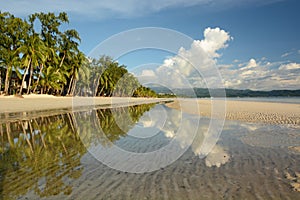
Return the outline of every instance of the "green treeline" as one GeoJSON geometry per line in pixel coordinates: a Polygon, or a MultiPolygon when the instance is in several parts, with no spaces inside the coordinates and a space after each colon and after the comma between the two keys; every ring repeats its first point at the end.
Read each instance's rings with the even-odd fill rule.
{"type": "Polygon", "coordinates": [[[98,59],[90,60],[79,49],[79,45],[81,41],[80,37],[77,31],[73,29],[63,30],[63,25],[69,23],[68,15],[63,12],[58,14],[50,13],[37,13],[30,15],[25,19],[18,18],[11,14],[6,12],[0,12],[0,94],[10,95],[15,94],[49,94],[67,96],[81,95],[84,96],[135,96],[156,97],[155,92],[148,88],[143,87],[133,75],[129,73],[124,65],[120,65],[111,58],[107,56],[103,56],[98,59]]]}
{"type": "Polygon", "coordinates": [[[126,66],[120,65],[110,57],[106,56],[103,56],[98,59],[94,59],[90,61],[88,65],[85,65],[84,69],[86,73],[79,74],[80,80],[77,84],[76,90],[78,95],[84,96],[88,95],[93,94],[93,96],[123,96],[146,97],[157,97],[157,95],[154,91],[149,88],[143,86],[138,82],[137,78],[127,71],[126,66]]]}
{"type": "Polygon", "coordinates": [[[214,97],[224,97],[224,94],[226,94],[226,97],[299,97],[300,95],[300,90],[280,90],[262,91],[248,90],[250,89],[245,90],[231,89],[226,88],[224,89],[218,89],[196,88],[175,88],[171,90],[167,88],[159,87],[152,87],[153,90],[159,94],[164,94],[165,96],[170,95],[170,96],[174,95],[182,97],[199,97],[197,98],[209,97],[213,96],[214,97]]]}

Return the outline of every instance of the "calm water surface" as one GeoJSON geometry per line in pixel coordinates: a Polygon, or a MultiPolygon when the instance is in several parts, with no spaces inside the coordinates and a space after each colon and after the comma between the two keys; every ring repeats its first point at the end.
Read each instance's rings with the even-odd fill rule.
{"type": "Polygon", "coordinates": [[[300,199],[300,189],[300,133],[298,129],[292,127],[251,124],[230,121],[226,122],[220,138],[208,134],[209,119],[201,118],[197,116],[184,114],[176,110],[170,109],[163,105],[150,104],[127,107],[99,109],[89,109],[73,112],[67,110],[32,113],[1,114],[0,125],[0,199],[247,199],[300,199]],[[167,147],[171,144],[173,149],[162,157],[150,157],[154,160],[145,160],[135,166],[120,154],[117,149],[140,154],[155,152],[167,147]],[[160,164],[165,162],[179,152],[183,154],[173,162],[153,171],[151,163],[160,164]],[[150,171],[145,173],[128,173],[121,169],[129,171],[140,170],[150,171]],[[206,144],[215,144],[208,155],[206,144]],[[113,169],[107,166],[117,166],[120,170],[113,169]],[[100,158],[106,163],[99,162],[100,158]]]}

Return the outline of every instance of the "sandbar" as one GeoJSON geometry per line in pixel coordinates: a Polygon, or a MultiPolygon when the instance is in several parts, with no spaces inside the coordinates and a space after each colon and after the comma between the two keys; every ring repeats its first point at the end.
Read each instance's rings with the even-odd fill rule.
{"type": "MultiPolygon", "coordinates": [[[[263,123],[274,124],[286,124],[300,126],[300,104],[283,103],[271,102],[262,102],[244,101],[226,100],[224,104],[225,106],[225,110],[224,114],[220,113],[220,117],[225,116],[225,120],[235,120],[247,122],[263,123]]],[[[191,114],[196,114],[205,117],[211,117],[212,113],[211,110],[213,101],[218,102],[222,105],[221,100],[214,100],[212,101],[208,99],[178,99],[173,102],[167,104],[168,107],[180,110],[183,112],[191,114]],[[199,105],[195,108],[192,104],[196,102],[199,105]]],[[[217,109],[216,113],[219,111],[217,109]]]]}

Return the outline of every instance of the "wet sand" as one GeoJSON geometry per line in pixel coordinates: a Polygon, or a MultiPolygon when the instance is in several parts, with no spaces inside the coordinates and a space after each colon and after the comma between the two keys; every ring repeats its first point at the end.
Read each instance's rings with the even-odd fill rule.
{"type": "MultiPolygon", "coordinates": [[[[247,122],[263,123],[274,124],[281,124],[300,125],[300,104],[281,103],[269,102],[232,101],[227,100],[225,106],[226,104],[226,120],[237,120],[247,122]]],[[[204,117],[211,117],[211,113],[212,103],[210,100],[204,99],[197,100],[191,99],[181,99],[167,104],[168,107],[176,109],[191,114],[195,114],[200,115],[204,117]],[[191,106],[191,103],[195,102],[196,101],[198,105],[195,109],[195,106],[191,106]]],[[[215,100],[217,102],[221,100],[215,100]]]]}
{"type": "MultiPolygon", "coordinates": [[[[291,153],[285,148],[281,147],[264,147],[248,145],[242,142],[239,137],[243,135],[239,134],[240,129],[235,129],[230,125],[220,140],[218,144],[230,155],[230,159],[227,163],[220,166],[208,166],[204,159],[199,159],[190,148],[182,157],[169,166],[153,172],[138,174],[121,172],[110,168],[102,164],[96,160],[88,153],[81,159],[83,171],[81,177],[69,183],[72,188],[71,194],[67,195],[61,193],[56,196],[51,196],[46,199],[139,199],[210,199],[299,199],[300,195],[299,190],[299,167],[300,161],[298,155],[291,153]]],[[[28,193],[19,199],[38,199],[40,198],[32,193],[28,193]]],[[[242,132],[247,132],[244,128],[242,132]]],[[[51,166],[46,170],[51,170],[51,166]]]]}

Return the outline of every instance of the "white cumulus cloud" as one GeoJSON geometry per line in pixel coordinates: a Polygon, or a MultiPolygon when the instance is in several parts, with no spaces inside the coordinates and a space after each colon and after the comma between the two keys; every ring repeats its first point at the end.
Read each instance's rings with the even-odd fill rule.
{"type": "MultiPolygon", "coordinates": [[[[168,86],[172,88],[181,87],[189,87],[193,86],[214,88],[218,87],[222,87],[222,83],[221,78],[218,83],[217,74],[217,59],[220,55],[218,53],[219,50],[227,47],[227,43],[231,38],[228,32],[224,31],[217,27],[218,28],[206,28],[204,31],[204,40],[194,40],[188,50],[182,47],[179,49],[177,55],[171,57],[164,60],[163,64],[154,71],[158,81],[163,85],[168,86]]],[[[140,78],[143,78],[143,71],[140,78]]],[[[145,72],[149,73],[148,71],[145,72]]]]}
{"type": "Polygon", "coordinates": [[[228,45],[226,43],[230,38],[229,34],[223,30],[219,29],[221,28],[217,28],[211,29],[213,28],[207,28],[206,30],[205,28],[204,35],[205,39],[200,41],[196,41],[194,42],[195,44],[193,45],[201,47],[202,49],[213,57],[218,57],[219,55],[215,52],[218,50],[222,48],[224,48],[228,45]]]}
{"type": "Polygon", "coordinates": [[[296,63],[288,63],[290,64],[285,64],[280,66],[279,69],[282,70],[289,70],[296,69],[300,69],[300,64],[296,63]]]}
{"type": "Polygon", "coordinates": [[[299,89],[300,81],[300,75],[299,77],[300,69],[300,63],[287,63],[283,64],[282,62],[271,62],[264,59],[259,60],[251,59],[249,61],[238,65],[239,66],[228,68],[220,68],[220,69],[225,87],[229,88],[238,89],[266,90],[285,89],[299,89]]]}
{"type": "Polygon", "coordinates": [[[163,63],[154,69],[143,71],[139,74],[139,80],[142,82],[151,83],[151,81],[169,88],[186,88],[197,87],[218,88],[223,87],[237,89],[268,90],[285,89],[299,89],[300,81],[300,63],[284,61],[271,61],[264,57],[259,58],[251,58],[247,61],[235,60],[229,64],[218,64],[218,60],[220,57],[219,51],[222,49],[227,47],[231,37],[229,33],[219,28],[207,28],[204,32],[204,38],[201,40],[195,40],[191,43],[190,48],[180,48],[175,56],[166,58],[163,63]],[[220,77],[222,84],[219,84],[218,73],[222,75],[220,77]]]}
{"type": "Polygon", "coordinates": [[[251,69],[257,67],[257,65],[256,60],[252,58],[252,59],[249,60],[249,63],[244,67],[240,69],[242,70],[251,69]]]}
{"type": "Polygon", "coordinates": [[[144,69],[146,70],[143,70],[140,76],[151,77],[155,76],[155,72],[154,71],[149,69],[144,69]]]}

